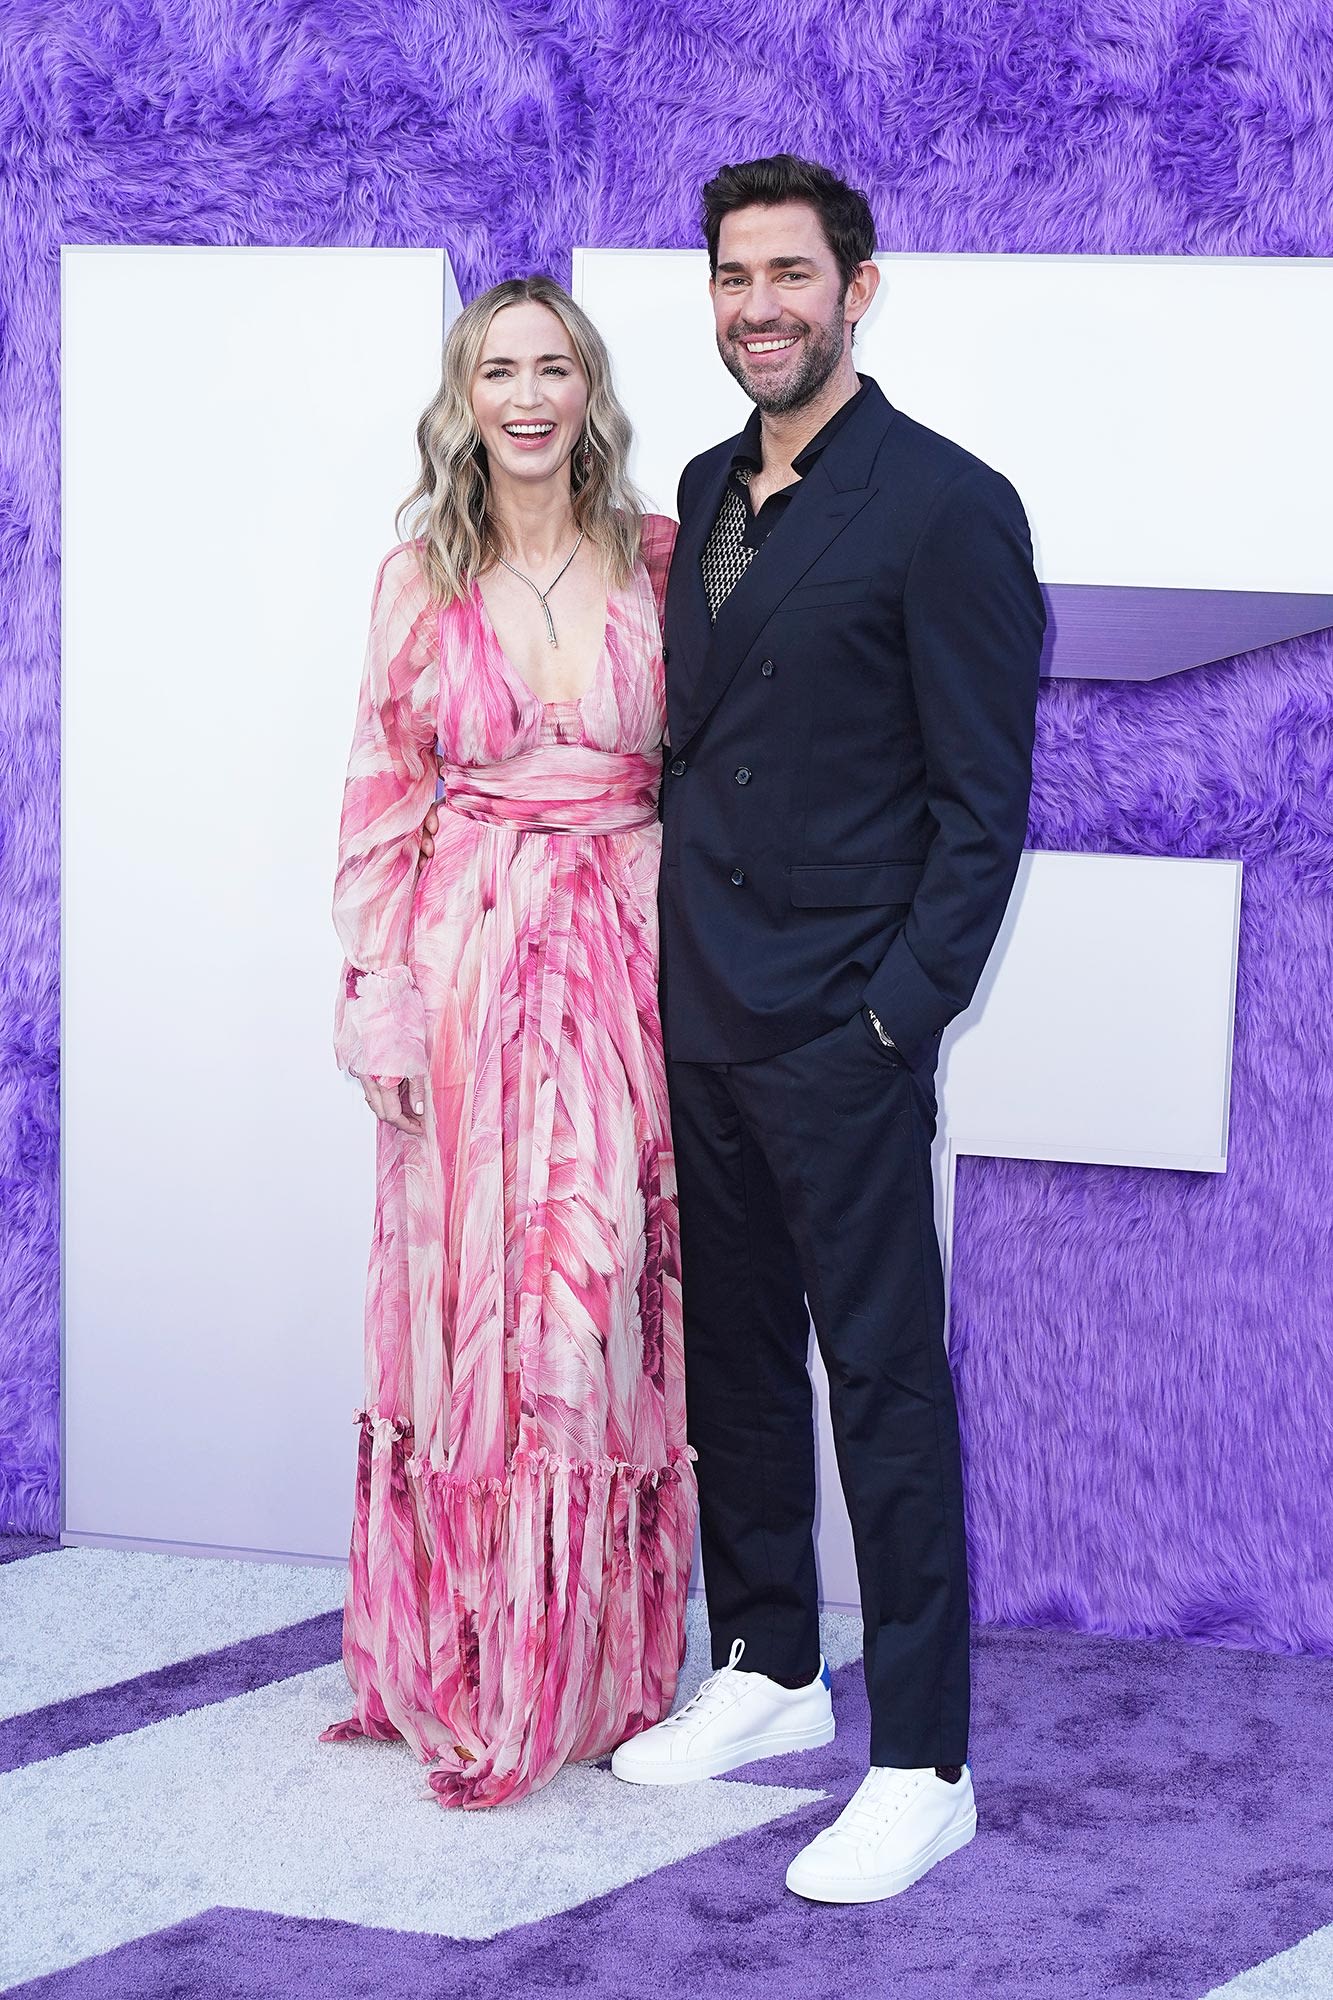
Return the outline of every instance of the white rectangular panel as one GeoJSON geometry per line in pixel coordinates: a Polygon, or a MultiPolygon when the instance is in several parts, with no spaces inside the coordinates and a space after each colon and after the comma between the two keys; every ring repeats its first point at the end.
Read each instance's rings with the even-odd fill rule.
{"type": "MultiPolygon", "coordinates": [[[[857,337],[858,363],[899,407],[996,466],[1015,483],[1032,521],[1040,576],[1047,583],[1298,592],[1333,592],[1333,513],[1311,470],[1333,453],[1333,375],[1326,358],[1333,335],[1333,259],[896,254],[881,257],[881,290],[857,337]]],[[[686,459],[742,427],[751,407],[716,355],[704,251],[580,251],[574,259],[575,290],[611,345],[619,388],[638,435],[636,474],[657,506],[672,513],[677,478],[686,459]]]]}
{"type": "Polygon", "coordinates": [[[654,510],[675,517],[678,478],[688,459],[742,429],[753,408],[718,356],[714,338],[706,252],[685,250],[577,250],[573,254],[572,291],[596,323],[611,352],[617,393],[630,418],[635,438],[630,474],[654,510]]]}
{"type": "Polygon", "coordinates": [[[439,250],[75,249],[64,253],[64,1503],[67,1534],[332,1556],[345,1555],[361,1380],[362,1306],[373,1201],[373,1126],[357,1091],[334,1072],[330,1028],[340,955],[329,918],[338,816],[376,565],[394,540],[393,511],[415,477],[414,425],[438,380],[447,270],[439,250]]]}
{"type": "Polygon", "coordinates": [[[956,1153],[1221,1172],[1225,1167],[1241,873],[1240,862],[1114,855],[1026,853],[1003,929],[972,1005],[946,1035],[940,1067],[941,1131],[956,1153]]]}

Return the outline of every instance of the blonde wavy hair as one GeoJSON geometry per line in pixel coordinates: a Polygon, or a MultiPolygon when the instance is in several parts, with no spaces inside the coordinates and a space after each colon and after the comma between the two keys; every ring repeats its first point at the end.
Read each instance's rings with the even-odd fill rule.
{"type": "Polygon", "coordinates": [[[529,300],[547,307],[561,320],[589,387],[584,436],[569,460],[575,522],[601,553],[610,585],[620,588],[628,581],[641,547],[642,502],[628,478],[627,463],[632,440],[631,425],[614,392],[610,355],[594,324],[562,286],[543,274],[498,283],[468,305],[453,323],[444,342],[440,388],[418,422],[416,437],[422,465],[417,483],[397,512],[397,532],[416,544],[417,557],[432,593],[446,603],[469,594],[474,579],[500,552],[491,513],[487,454],[472,410],[471,389],[492,318],[503,308],[529,300]]]}

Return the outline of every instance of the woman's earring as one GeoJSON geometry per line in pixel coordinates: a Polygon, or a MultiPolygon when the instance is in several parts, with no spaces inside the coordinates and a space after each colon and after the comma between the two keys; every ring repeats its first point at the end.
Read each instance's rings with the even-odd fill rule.
{"type": "Polygon", "coordinates": [[[582,471],[585,479],[591,469],[592,459],[592,446],[589,433],[585,432],[583,437],[581,459],[582,471]]]}

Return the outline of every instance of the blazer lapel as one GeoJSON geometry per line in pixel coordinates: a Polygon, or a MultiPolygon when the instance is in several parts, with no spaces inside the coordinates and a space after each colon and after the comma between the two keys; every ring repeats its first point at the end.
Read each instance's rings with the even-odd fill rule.
{"type": "Polygon", "coordinates": [[[760,631],[787,595],[871,497],[872,486],[860,486],[851,492],[836,492],[821,457],[791,499],[791,504],[719,612],[703,673],[697,682],[688,720],[692,735],[720,701],[760,631]]]}
{"type": "Polygon", "coordinates": [[[728,480],[736,439],[721,455],[688,521],[681,524],[670,573],[667,606],[671,658],[667,671],[668,724],[672,748],[683,747],[717,705],[761,627],[878,487],[871,480],[882,441],[896,413],[873,379],[865,376],[866,398],[826,445],[770,535],[725,602],[712,632],[700,561],[728,480]]]}
{"type": "MultiPolygon", "coordinates": [[[[808,474],[778,522],[722,607],[700,669],[670,716],[672,745],[678,748],[697,732],[729,685],[759,630],[837,535],[869,499],[875,487],[868,485],[839,490],[832,479],[827,450],[808,474]]],[[[717,511],[715,503],[692,557],[692,568],[698,573],[703,544],[717,511]]]]}

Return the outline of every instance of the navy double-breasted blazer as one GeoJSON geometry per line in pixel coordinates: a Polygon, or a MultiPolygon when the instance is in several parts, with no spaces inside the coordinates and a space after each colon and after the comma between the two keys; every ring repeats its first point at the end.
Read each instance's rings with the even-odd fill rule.
{"type": "Polygon", "coordinates": [[[711,626],[700,565],[739,440],[731,439],[691,461],[679,482],[679,533],[668,583],[664,628],[669,739],[663,781],[660,899],[663,1015],[672,1060],[739,1063],[811,1041],[869,1004],[910,1063],[930,1064],[941,1030],[970,1000],[1005,913],[1025,835],[1044,610],[1024,511],[1010,483],[975,457],[892,407],[871,379],[866,394],[830,439],[711,626]]]}

